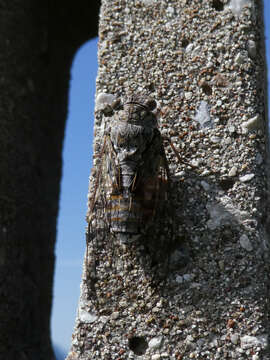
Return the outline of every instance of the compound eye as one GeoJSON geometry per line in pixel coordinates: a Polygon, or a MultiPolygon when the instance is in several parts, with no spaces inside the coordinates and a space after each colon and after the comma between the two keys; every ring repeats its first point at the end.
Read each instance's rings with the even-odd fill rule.
{"type": "Polygon", "coordinates": [[[136,113],[132,114],[132,119],[133,121],[137,121],[140,120],[140,115],[136,113]]]}
{"type": "Polygon", "coordinates": [[[147,115],[147,111],[143,110],[140,112],[141,119],[142,118],[143,118],[147,115]]]}
{"type": "Polygon", "coordinates": [[[111,104],[111,106],[113,110],[117,110],[123,108],[121,101],[121,98],[118,98],[114,100],[111,104]]]}
{"type": "Polygon", "coordinates": [[[149,110],[150,111],[154,110],[156,108],[157,104],[155,100],[153,99],[148,99],[145,105],[149,110]]]}

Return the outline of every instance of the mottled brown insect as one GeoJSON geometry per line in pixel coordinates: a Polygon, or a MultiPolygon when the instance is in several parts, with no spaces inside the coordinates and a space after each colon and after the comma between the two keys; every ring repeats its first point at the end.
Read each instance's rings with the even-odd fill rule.
{"type": "Polygon", "coordinates": [[[161,199],[166,197],[166,188],[169,182],[169,171],[165,154],[162,137],[158,128],[157,118],[154,112],[157,103],[152,99],[135,96],[131,96],[123,104],[119,99],[115,101],[106,109],[110,115],[104,134],[104,142],[101,150],[95,186],[90,204],[89,222],[96,226],[109,228],[110,232],[121,235],[138,235],[142,233],[154,217],[158,205],[161,199]],[[104,214],[100,214],[103,208],[104,214]]]}
{"type": "Polygon", "coordinates": [[[93,170],[89,203],[86,262],[87,276],[89,280],[89,287],[97,300],[96,285],[98,280],[101,262],[110,268],[110,275],[114,269],[119,269],[118,264],[121,258],[121,246],[113,246],[117,244],[129,244],[134,256],[141,256],[141,249],[148,259],[144,264],[150,272],[154,270],[153,274],[155,279],[163,278],[167,273],[170,256],[179,237],[177,229],[176,210],[174,203],[170,174],[164,147],[164,141],[168,142],[179,162],[191,166],[181,159],[173,144],[166,138],[162,136],[158,128],[157,107],[155,100],[144,96],[132,96],[123,101],[118,99],[109,104],[105,104],[101,111],[102,119],[101,128],[105,128],[101,136],[103,141],[95,158],[95,166],[93,170]]]}

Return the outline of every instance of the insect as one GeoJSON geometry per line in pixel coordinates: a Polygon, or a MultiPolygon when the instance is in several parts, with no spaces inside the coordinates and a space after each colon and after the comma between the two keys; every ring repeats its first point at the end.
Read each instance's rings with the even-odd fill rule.
{"type": "MultiPolygon", "coordinates": [[[[164,147],[164,139],[159,130],[156,112],[157,105],[154,99],[140,95],[132,95],[122,102],[119,98],[114,101],[103,110],[105,122],[103,137],[103,143],[97,160],[93,185],[89,202],[87,244],[87,260],[88,258],[88,249],[91,243],[91,252],[100,253],[96,258],[104,260],[110,252],[103,247],[108,247],[110,242],[99,241],[99,238],[104,239],[104,234],[109,232],[125,243],[131,242],[135,239],[148,232],[152,238],[148,245],[150,253],[161,254],[167,250],[168,242],[164,245],[164,238],[171,238],[164,226],[162,224],[164,236],[162,237],[157,225],[158,221],[163,218],[168,218],[168,196],[171,182],[169,168],[164,147]],[[156,240],[154,234],[155,230],[158,235],[156,240]],[[93,238],[97,243],[93,246],[93,238]],[[159,253],[156,251],[159,246],[159,253]]],[[[174,146],[169,142],[179,161],[183,162],[174,146]]],[[[95,271],[96,265],[88,266],[88,271],[95,271]]],[[[96,276],[90,274],[91,280],[96,276]]]]}
{"type": "Polygon", "coordinates": [[[109,226],[111,232],[124,235],[135,235],[141,233],[153,217],[161,194],[165,196],[165,189],[168,185],[170,176],[162,138],[158,126],[157,118],[153,111],[156,107],[156,101],[150,98],[144,99],[139,96],[131,96],[122,104],[119,98],[110,105],[113,115],[105,128],[103,145],[101,150],[99,166],[92,198],[90,202],[90,222],[95,217],[96,211],[100,206],[104,207],[103,219],[109,226]]]}

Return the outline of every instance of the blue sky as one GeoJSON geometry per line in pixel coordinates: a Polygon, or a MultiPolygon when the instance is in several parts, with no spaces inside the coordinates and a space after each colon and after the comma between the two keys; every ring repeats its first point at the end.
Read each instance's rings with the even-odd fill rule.
{"type": "Polygon", "coordinates": [[[85,237],[88,182],[92,161],[93,126],[94,116],[95,83],[97,72],[97,38],[87,42],[77,52],[72,65],[69,100],[69,108],[63,155],[63,173],[61,186],[60,209],[58,220],[56,251],[56,265],[54,283],[54,295],[52,319],[52,335],[53,343],[58,345],[67,352],[69,348],[74,324],[80,289],[80,283],[82,271],[82,265],[85,248],[85,237]]]}
{"type": "MultiPolygon", "coordinates": [[[[80,285],[82,270],[82,265],[85,248],[85,232],[86,224],[85,220],[88,188],[88,180],[92,163],[92,153],[94,114],[95,84],[97,69],[97,39],[93,39],[84,44],[77,52],[72,64],[69,101],[69,107],[63,156],[64,163],[61,188],[60,209],[58,220],[58,229],[56,249],[56,269],[54,283],[54,295],[52,319],[52,335],[53,343],[61,347],[66,354],[69,350],[75,319],[80,290],[80,285]]],[[[268,65],[270,62],[270,0],[265,0],[265,20],[266,50],[268,65]]],[[[268,84],[270,78],[268,73],[268,84]]]]}

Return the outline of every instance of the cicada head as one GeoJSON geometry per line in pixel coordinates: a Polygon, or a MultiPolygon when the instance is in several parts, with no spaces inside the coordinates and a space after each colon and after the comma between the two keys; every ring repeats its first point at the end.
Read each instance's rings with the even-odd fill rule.
{"type": "Polygon", "coordinates": [[[157,122],[156,115],[152,112],[156,107],[156,102],[154,99],[140,95],[134,95],[127,98],[124,102],[124,115],[123,117],[128,123],[146,127],[157,128],[157,122]]]}

